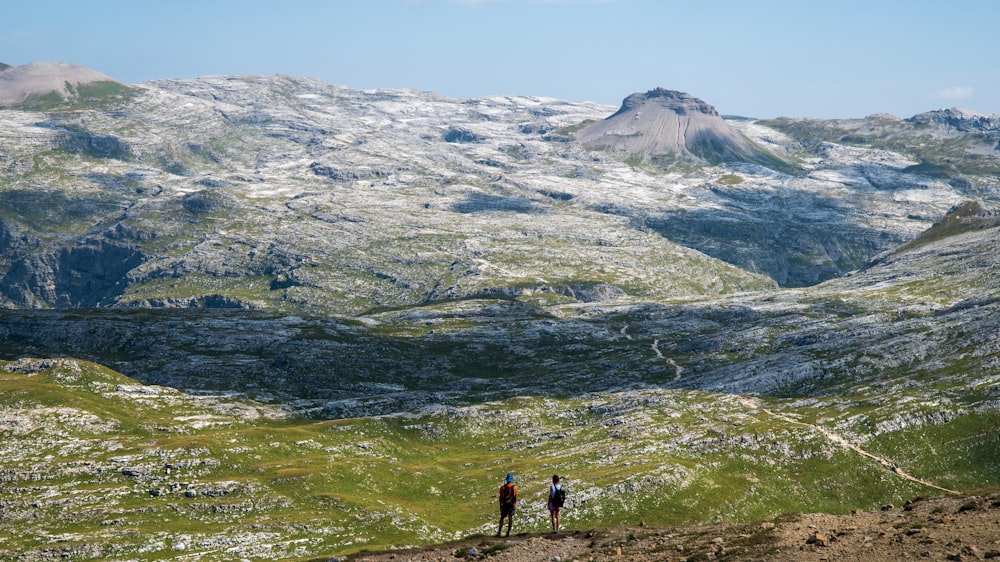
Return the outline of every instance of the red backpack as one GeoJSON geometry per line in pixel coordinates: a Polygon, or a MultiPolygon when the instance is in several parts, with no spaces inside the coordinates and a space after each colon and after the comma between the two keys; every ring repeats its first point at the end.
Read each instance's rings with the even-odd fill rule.
{"type": "Polygon", "coordinates": [[[503,485],[500,490],[500,505],[507,507],[514,506],[517,499],[517,490],[516,485],[509,483],[503,485]]]}

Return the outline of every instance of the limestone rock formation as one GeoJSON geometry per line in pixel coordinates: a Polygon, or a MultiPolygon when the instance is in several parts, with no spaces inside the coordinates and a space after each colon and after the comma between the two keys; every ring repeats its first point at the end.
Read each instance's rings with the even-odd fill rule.
{"type": "Polygon", "coordinates": [[[696,159],[715,164],[725,162],[753,162],[780,168],[787,166],[729,125],[712,105],[687,93],[658,88],[643,93],[635,93],[626,98],[617,112],[605,119],[586,127],[577,134],[576,139],[588,148],[603,149],[641,159],[696,159]]]}
{"type": "Polygon", "coordinates": [[[905,120],[916,125],[935,125],[949,127],[962,132],[976,132],[988,134],[992,136],[1000,136],[1000,114],[987,115],[961,108],[948,108],[922,113],[905,120]]]}

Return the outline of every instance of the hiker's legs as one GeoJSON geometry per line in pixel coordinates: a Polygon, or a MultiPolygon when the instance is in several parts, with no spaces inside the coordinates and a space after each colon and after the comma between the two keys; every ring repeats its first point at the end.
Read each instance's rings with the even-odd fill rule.
{"type": "Polygon", "coordinates": [[[556,532],[560,529],[560,518],[561,508],[558,507],[552,512],[553,528],[556,532]]]}
{"type": "Polygon", "coordinates": [[[511,529],[513,517],[513,513],[509,513],[507,517],[508,518],[507,529],[506,535],[509,536],[511,529]]]}

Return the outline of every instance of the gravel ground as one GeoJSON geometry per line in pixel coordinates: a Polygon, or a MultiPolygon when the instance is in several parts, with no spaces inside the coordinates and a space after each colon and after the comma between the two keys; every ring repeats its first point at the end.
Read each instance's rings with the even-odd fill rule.
{"type": "Polygon", "coordinates": [[[453,543],[416,550],[368,553],[350,558],[372,562],[453,561],[460,558],[510,562],[548,561],[552,562],[613,560],[639,562],[713,560],[746,561],[775,561],[790,560],[813,561],[840,560],[883,562],[891,560],[1000,560],[1000,492],[987,495],[918,499],[901,506],[885,506],[882,510],[844,515],[810,514],[785,516],[772,521],[741,525],[725,524],[667,528],[629,527],[589,530],[567,530],[557,534],[518,534],[508,538],[474,537],[453,543]]]}

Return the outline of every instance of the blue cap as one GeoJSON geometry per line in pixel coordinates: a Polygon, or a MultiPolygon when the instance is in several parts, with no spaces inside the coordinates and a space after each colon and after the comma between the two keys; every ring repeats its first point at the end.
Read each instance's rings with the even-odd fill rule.
{"type": "Polygon", "coordinates": [[[506,481],[508,482],[512,482],[514,481],[514,477],[512,473],[508,473],[506,476],[506,481]]]}

